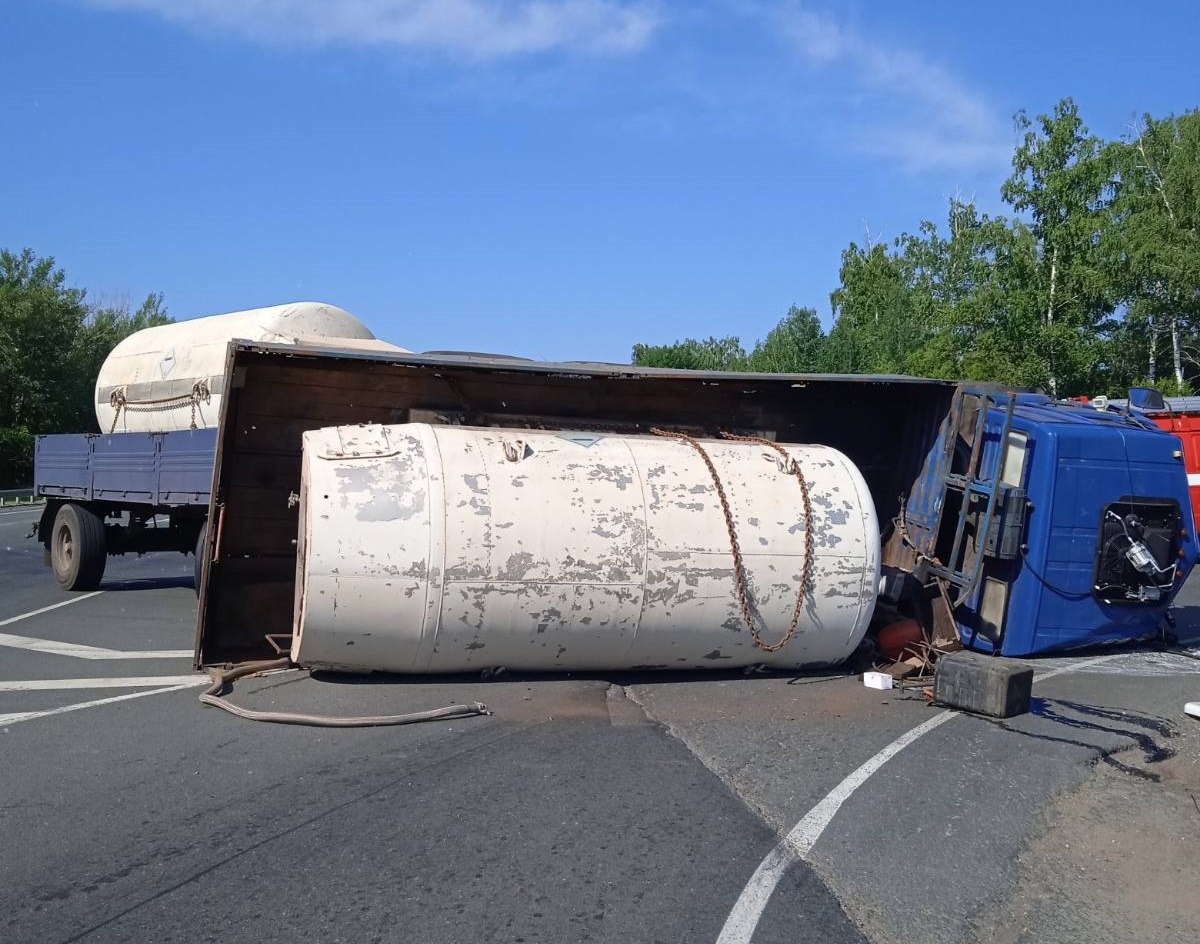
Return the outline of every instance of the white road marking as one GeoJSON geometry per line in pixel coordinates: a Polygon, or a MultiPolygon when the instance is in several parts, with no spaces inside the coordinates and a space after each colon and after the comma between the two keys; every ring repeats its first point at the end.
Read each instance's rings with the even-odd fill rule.
{"type": "Polygon", "coordinates": [[[111,660],[166,659],[191,658],[194,654],[192,649],[150,650],[118,650],[23,636],[0,633],[0,647],[7,647],[90,660],[111,660]]]}
{"type": "Polygon", "coordinates": [[[0,728],[22,722],[106,705],[152,695],[184,690],[192,686],[192,682],[187,685],[178,685],[131,693],[46,710],[5,714],[0,714],[0,728]]]}
{"type": "MultiPolygon", "coordinates": [[[[163,659],[192,657],[193,651],[189,649],[138,651],[124,651],[17,635],[0,633],[0,647],[14,648],[91,660],[163,659]]],[[[78,595],[64,601],[8,618],[0,621],[2,627],[94,597],[105,592],[101,590],[78,595]]]]}
{"type": "Polygon", "coordinates": [[[210,682],[210,676],[198,674],[171,676],[123,677],[57,679],[0,681],[0,692],[54,691],[65,690],[116,688],[143,688],[167,686],[191,686],[210,682]]]}
{"type": "MultiPolygon", "coordinates": [[[[23,509],[16,511],[0,512],[0,517],[9,517],[24,514],[28,514],[33,508],[23,509]]],[[[36,506],[36,510],[40,512],[42,510],[40,506],[36,506]]]]}
{"type": "Polygon", "coordinates": [[[62,607],[77,603],[100,594],[105,591],[100,590],[81,594],[60,602],[15,616],[0,621],[0,628],[62,607]]]}
{"type": "MultiPolygon", "coordinates": [[[[776,844],[755,870],[732,909],[717,939],[717,944],[749,944],[763,912],[781,878],[795,862],[807,859],[814,845],[846,800],[888,761],[909,745],[959,714],[952,710],[944,710],[898,737],[846,777],[800,820],[780,842],[776,844]]],[[[1063,666],[1035,675],[1035,683],[1069,672],[1085,668],[1116,658],[1118,654],[1111,654],[1063,666]]]]}

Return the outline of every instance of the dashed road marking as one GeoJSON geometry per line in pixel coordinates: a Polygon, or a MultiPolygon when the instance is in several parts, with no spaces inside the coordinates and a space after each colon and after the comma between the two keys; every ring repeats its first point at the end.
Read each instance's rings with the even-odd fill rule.
{"type": "MultiPolygon", "coordinates": [[[[843,804],[876,772],[892,758],[924,735],[957,716],[958,711],[945,710],[901,735],[869,759],[839,783],[790,830],[786,836],[775,845],[755,870],[732,909],[717,939],[717,944],[749,944],[763,912],[783,875],[794,863],[807,859],[813,847],[843,804]]],[[[1089,667],[1116,658],[1114,654],[1066,665],[1035,675],[1035,683],[1069,672],[1089,667]]]]}
{"type": "Polygon", "coordinates": [[[143,688],[169,686],[190,686],[210,682],[208,675],[191,674],[189,675],[133,677],[84,678],[0,681],[0,692],[58,691],[86,689],[121,688],[143,688]]]}

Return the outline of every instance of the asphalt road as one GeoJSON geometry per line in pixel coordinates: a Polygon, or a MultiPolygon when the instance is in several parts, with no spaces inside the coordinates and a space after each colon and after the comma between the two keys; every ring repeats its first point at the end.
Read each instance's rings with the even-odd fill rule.
{"type": "MultiPolygon", "coordinates": [[[[395,712],[479,699],[493,707],[494,716],[398,728],[334,730],[250,723],[199,705],[190,663],[195,608],[189,557],[112,558],[100,595],[61,594],[42,565],[40,546],[22,537],[35,513],[2,511],[0,526],[0,942],[318,941],[322,942],[609,941],[771,941],[1200,940],[1200,907],[1184,882],[1200,833],[1200,737],[1181,704],[1200,697],[1200,661],[1147,650],[1044,661],[1039,670],[1083,666],[1039,683],[1034,713],[1005,724],[955,715],[901,751],[847,796],[804,855],[786,855],[766,885],[754,886],[785,836],[866,760],[938,712],[904,693],[872,691],[839,672],[788,678],[727,675],[400,680],[285,673],[239,683],[233,699],[250,707],[346,714],[395,712]]],[[[1184,636],[1200,636],[1199,607],[1181,611],[1184,636]]]]}

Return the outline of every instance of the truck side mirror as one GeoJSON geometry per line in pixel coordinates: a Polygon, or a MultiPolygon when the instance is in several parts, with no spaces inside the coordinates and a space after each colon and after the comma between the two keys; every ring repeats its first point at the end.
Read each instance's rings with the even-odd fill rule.
{"type": "Polygon", "coordinates": [[[1128,400],[1130,405],[1137,409],[1145,411],[1161,411],[1166,409],[1165,401],[1161,392],[1156,389],[1148,387],[1131,387],[1128,391],[1128,400]]]}

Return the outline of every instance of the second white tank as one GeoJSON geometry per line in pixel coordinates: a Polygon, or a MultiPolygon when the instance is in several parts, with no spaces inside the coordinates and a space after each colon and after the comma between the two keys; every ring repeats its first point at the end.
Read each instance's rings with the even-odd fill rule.
{"type": "Polygon", "coordinates": [[[352,346],[358,349],[404,353],[404,349],[378,340],[359,319],[339,307],[315,302],[295,303],[197,318],[143,329],[120,341],[104,362],[96,380],[95,401],[97,421],[102,432],[160,432],[217,426],[226,385],[224,374],[228,342],[233,339],[292,344],[323,343],[329,346],[352,346]]]}
{"type": "MultiPolygon", "coordinates": [[[[809,482],[812,512],[812,582],[794,639],[774,654],[755,646],[740,610],[727,525],[709,470],[686,442],[656,438],[406,424],[328,428],[304,433],[296,618],[291,658],[305,666],[415,673],[475,670],[497,666],[528,670],[727,668],[761,663],[788,668],[838,663],[854,652],[872,615],[879,573],[879,534],[872,500],[858,469],[841,453],[825,446],[787,446],[809,482]]],[[[777,454],[759,443],[703,442],[725,487],[744,558],[752,615],[765,643],[785,633],[795,606],[807,546],[800,485],[777,454]]]]}

